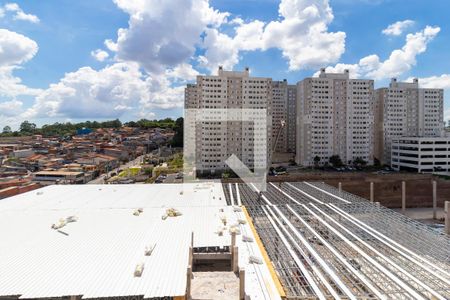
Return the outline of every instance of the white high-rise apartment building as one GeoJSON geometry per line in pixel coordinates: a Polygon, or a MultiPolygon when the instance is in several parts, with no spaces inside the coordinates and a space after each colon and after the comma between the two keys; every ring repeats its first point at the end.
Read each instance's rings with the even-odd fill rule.
{"type": "Polygon", "coordinates": [[[375,110],[376,120],[375,143],[375,156],[383,164],[391,164],[391,154],[392,140],[404,137],[438,137],[442,135],[444,130],[443,111],[443,90],[439,89],[419,88],[419,84],[418,79],[414,79],[412,83],[398,82],[395,78],[391,80],[389,88],[376,89],[376,101],[375,110]]]}
{"type": "Polygon", "coordinates": [[[272,127],[272,138],[274,142],[279,132],[280,134],[275,146],[275,152],[284,153],[295,153],[296,127],[296,101],[297,89],[295,85],[289,85],[286,79],[282,81],[273,81],[272,84],[273,106],[272,127]],[[282,122],[285,123],[284,127],[280,129],[282,122]]]}
{"type": "Polygon", "coordinates": [[[343,73],[326,73],[325,69],[321,69],[319,77],[307,78],[297,84],[297,132],[296,163],[306,166],[314,165],[314,160],[316,156],[320,158],[319,165],[329,162],[329,157],[338,154],[344,164],[352,163],[356,158],[364,159],[368,164],[373,164],[374,142],[374,80],[350,79],[348,69],[343,73]]]}
{"type": "Polygon", "coordinates": [[[287,134],[287,125],[286,127],[287,117],[288,93],[287,87],[288,85],[286,80],[281,81],[273,81],[272,84],[273,109],[272,112],[272,139],[274,144],[278,134],[279,134],[278,139],[275,146],[275,152],[279,152],[283,153],[287,152],[287,143],[288,139],[287,134]],[[283,122],[285,125],[281,126],[283,122]]]}
{"type": "MultiPolygon", "coordinates": [[[[212,76],[197,76],[197,83],[187,85],[185,92],[185,108],[206,111],[210,109],[238,110],[242,109],[267,110],[267,135],[263,150],[266,150],[266,144],[271,145],[272,125],[271,127],[272,104],[272,78],[250,77],[248,67],[242,72],[225,71],[219,66],[218,75],[212,76]]],[[[185,142],[195,143],[195,165],[198,173],[219,173],[230,168],[225,162],[233,153],[251,170],[255,165],[256,160],[263,158],[255,157],[254,149],[259,139],[255,134],[255,124],[251,121],[197,121],[186,125],[187,130],[195,133],[195,139],[185,138],[185,142]]],[[[271,154],[268,150],[266,160],[270,162],[271,154]]],[[[185,137],[190,135],[185,132],[185,137]]]]}
{"type": "Polygon", "coordinates": [[[297,135],[296,137],[297,127],[296,123],[297,113],[297,85],[288,85],[287,88],[288,97],[287,108],[287,125],[286,123],[287,131],[287,152],[292,153],[296,153],[296,143],[297,135]]]}

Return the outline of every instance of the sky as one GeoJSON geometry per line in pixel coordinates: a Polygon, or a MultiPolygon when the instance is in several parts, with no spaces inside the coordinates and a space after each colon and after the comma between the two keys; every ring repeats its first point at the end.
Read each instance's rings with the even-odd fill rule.
{"type": "Polygon", "coordinates": [[[321,67],[326,67],[327,71],[338,72],[349,69],[352,77],[375,79],[375,88],[387,86],[393,77],[406,82],[418,77],[421,87],[445,88],[445,119],[450,121],[450,17],[450,0],[440,0],[199,0],[32,0],[11,2],[0,0],[0,129],[7,125],[16,130],[24,119],[40,125],[57,122],[118,119],[124,121],[182,116],[183,111],[184,87],[200,74],[215,74],[220,64],[226,69],[241,70],[248,66],[253,76],[271,77],[275,80],[285,79],[294,84],[306,77],[314,76],[321,67]]]}

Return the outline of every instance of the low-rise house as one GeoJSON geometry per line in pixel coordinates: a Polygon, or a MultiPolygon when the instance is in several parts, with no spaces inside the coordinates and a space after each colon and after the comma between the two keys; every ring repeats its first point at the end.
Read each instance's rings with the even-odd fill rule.
{"type": "Polygon", "coordinates": [[[4,166],[0,167],[0,178],[11,177],[20,177],[28,175],[29,172],[28,171],[25,167],[17,165],[2,165],[4,166]]]}
{"type": "Polygon", "coordinates": [[[112,156],[100,154],[92,154],[87,156],[80,158],[76,160],[77,163],[83,165],[96,166],[96,170],[100,173],[103,173],[108,172],[120,166],[120,163],[118,158],[112,156]]]}
{"type": "Polygon", "coordinates": [[[120,160],[128,160],[130,159],[130,155],[129,152],[123,149],[111,148],[104,148],[103,151],[104,154],[108,156],[112,156],[119,159],[120,160]]]}
{"type": "Polygon", "coordinates": [[[11,156],[15,158],[24,158],[29,157],[35,154],[32,148],[28,148],[30,149],[23,149],[15,150],[13,151],[11,156]]]}
{"type": "Polygon", "coordinates": [[[62,170],[48,170],[44,171],[40,171],[33,174],[33,181],[38,182],[44,185],[54,184],[58,183],[69,184],[82,184],[86,183],[84,172],[60,171],[62,170]]]}

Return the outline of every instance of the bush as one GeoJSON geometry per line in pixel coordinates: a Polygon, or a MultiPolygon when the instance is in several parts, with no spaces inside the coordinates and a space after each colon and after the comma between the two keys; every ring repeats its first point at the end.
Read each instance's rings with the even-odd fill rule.
{"type": "Polygon", "coordinates": [[[146,175],[152,175],[153,171],[153,168],[152,167],[148,167],[143,169],[143,173],[146,175]]]}

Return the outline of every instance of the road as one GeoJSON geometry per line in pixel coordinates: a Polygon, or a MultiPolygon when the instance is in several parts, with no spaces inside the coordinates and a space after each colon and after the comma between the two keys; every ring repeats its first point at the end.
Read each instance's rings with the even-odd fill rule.
{"type": "Polygon", "coordinates": [[[175,181],[176,174],[168,174],[166,180],[165,178],[164,183],[174,183],[175,181]]]}
{"type": "Polygon", "coordinates": [[[110,174],[115,173],[117,174],[119,169],[123,169],[121,170],[134,166],[139,165],[143,162],[144,156],[145,155],[142,155],[131,161],[122,165],[117,168],[110,171],[106,174],[103,174],[98,177],[95,179],[87,183],[88,184],[102,184],[106,183],[104,182],[105,177],[110,177],[110,174]]]}

